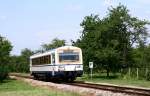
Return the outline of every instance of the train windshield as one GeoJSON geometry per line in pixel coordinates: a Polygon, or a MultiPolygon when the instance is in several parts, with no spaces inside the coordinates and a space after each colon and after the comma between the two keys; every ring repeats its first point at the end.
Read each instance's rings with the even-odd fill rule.
{"type": "Polygon", "coordinates": [[[75,52],[73,53],[59,53],[59,61],[62,62],[68,61],[73,62],[79,61],[79,53],[75,52]]]}

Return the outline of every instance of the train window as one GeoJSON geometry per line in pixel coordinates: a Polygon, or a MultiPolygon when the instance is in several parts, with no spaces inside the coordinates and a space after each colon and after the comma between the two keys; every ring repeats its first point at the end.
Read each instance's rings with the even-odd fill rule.
{"type": "Polygon", "coordinates": [[[49,63],[50,59],[48,55],[47,58],[47,63],[49,63]]]}
{"type": "Polygon", "coordinates": [[[40,60],[39,58],[36,58],[36,63],[39,64],[40,60]]]}
{"type": "Polygon", "coordinates": [[[45,56],[46,60],[45,58],[45,63],[48,64],[48,56],[45,56]]]}
{"type": "Polygon", "coordinates": [[[32,59],[32,65],[35,65],[36,63],[36,59],[34,59],[36,58],[32,59]]]}
{"type": "Polygon", "coordinates": [[[49,54],[48,58],[48,62],[50,65],[51,61],[51,56],[49,54]]]}
{"type": "Polygon", "coordinates": [[[32,64],[35,65],[36,63],[36,59],[32,59],[32,64]]]}
{"type": "Polygon", "coordinates": [[[50,64],[51,60],[51,56],[49,55],[45,56],[32,59],[32,64],[35,65],[46,64],[50,64]]]}
{"type": "Polygon", "coordinates": [[[36,58],[36,63],[39,64],[40,64],[40,59],[38,58],[36,58]]]}
{"type": "Polygon", "coordinates": [[[48,64],[48,59],[46,55],[45,58],[45,63],[48,64]]]}
{"type": "Polygon", "coordinates": [[[40,57],[42,58],[42,64],[44,64],[44,57],[40,57]]]}
{"type": "Polygon", "coordinates": [[[40,56],[39,60],[39,64],[42,64],[42,60],[40,56]]]}
{"type": "Polygon", "coordinates": [[[43,64],[45,64],[45,55],[43,58],[43,64]]]}
{"type": "Polygon", "coordinates": [[[45,55],[44,58],[44,63],[47,64],[47,59],[45,55]]]}
{"type": "Polygon", "coordinates": [[[63,53],[59,53],[59,61],[62,62],[67,61],[74,62],[79,61],[79,53],[75,52],[69,53],[65,52],[63,53]]]}

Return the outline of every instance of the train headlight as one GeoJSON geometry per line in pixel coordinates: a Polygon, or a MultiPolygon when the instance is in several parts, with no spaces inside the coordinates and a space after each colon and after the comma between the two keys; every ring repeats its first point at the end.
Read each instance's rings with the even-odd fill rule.
{"type": "Polygon", "coordinates": [[[76,68],[81,68],[81,65],[77,65],[76,68]]]}
{"type": "Polygon", "coordinates": [[[58,67],[59,71],[64,71],[65,70],[65,66],[61,65],[58,67]]]}

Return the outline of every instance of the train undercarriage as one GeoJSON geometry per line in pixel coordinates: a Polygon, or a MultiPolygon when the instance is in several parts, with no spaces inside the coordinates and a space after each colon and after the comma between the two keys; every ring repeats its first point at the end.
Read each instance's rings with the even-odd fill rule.
{"type": "Polygon", "coordinates": [[[72,82],[73,81],[78,77],[81,77],[83,73],[83,71],[56,71],[58,72],[54,71],[43,72],[39,71],[41,72],[36,71],[38,72],[32,72],[31,75],[36,79],[40,80],[53,81],[57,82],[58,81],[72,82]]]}

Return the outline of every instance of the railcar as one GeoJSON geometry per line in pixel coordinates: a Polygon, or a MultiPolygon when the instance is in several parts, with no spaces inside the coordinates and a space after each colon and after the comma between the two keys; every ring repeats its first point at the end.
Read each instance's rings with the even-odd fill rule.
{"type": "Polygon", "coordinates": [[[36,79],[40,78],[44,78],[49,79],[56,78],[66,80],[70,80],[72,81],[76,79],[76,77],[78,77],[82,76],[83,72],[83,65],[82,54],[82,50],[80,48],[73,46],[65,46],[61,47],[54,49],[51,50],[43,53],[37,54],[30,56],[30,69],[31,75],[33,75],[36,79]]]}

